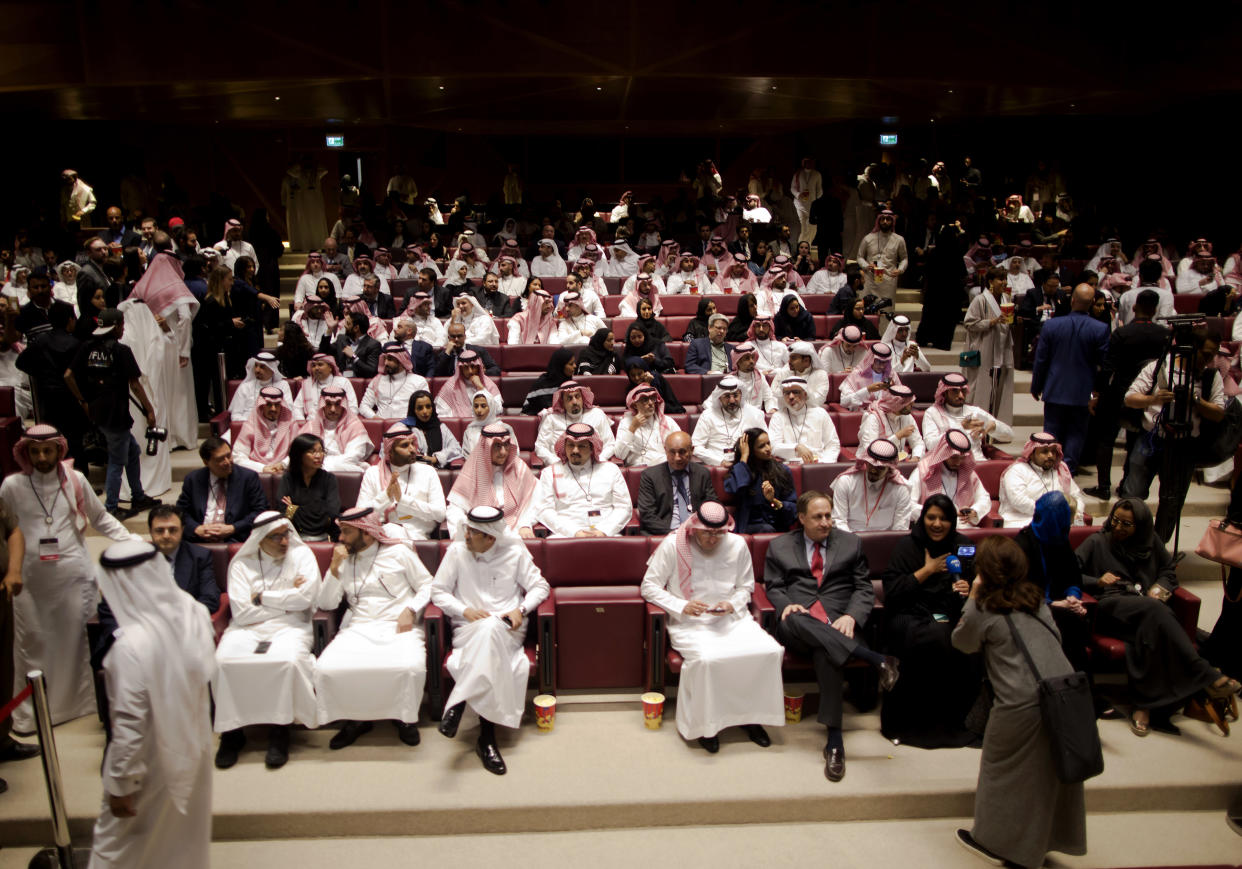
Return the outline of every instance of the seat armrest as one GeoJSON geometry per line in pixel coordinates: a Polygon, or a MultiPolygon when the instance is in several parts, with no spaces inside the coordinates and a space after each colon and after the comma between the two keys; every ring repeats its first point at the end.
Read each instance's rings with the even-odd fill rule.
{"type": "Polygon", "coordinates": [[[215,641],[217,645],[231,620],[231,609],[227,592],[221,592],[219,598],[219,605],[216,612],[212,614],[212,622],[215,641]]]}
{"type": "Polygon", "coordinates": [[[450,622],[442,610],[432,603],[428,603],[423,612],[423,623],[425,636],[428,702],[428,709],[432,720],[439,721],[442,712],[443,696],[442,665],[446,655],[451,632],[450,622]]]}
{"type": "Polygon", "coordinates": [[[662,692],[665,686],[665,659],[667,651],[667,614],[665,610],[649,601],[646,606],[646,648],[647,686],[650,691],[662,692]]]}
{"type": "Polygon", "coordinates": [[[1197,643],[1197,631],[1201,604],[1201,600],[1191,592],[1180,587],[1173,591],[1169,604],[1177,620],[1186,632],[1192,643],[1197,643]]]}
{"type": "Polygon", "coordinates": [[[334,637],[338,627],[337,611],[333,610],[317,609],[312,616],[313,642],[312,652],[317,658],[334,637]]]}
{"type": "Polygon", "coordinates": [[[553,594],[539,604],[535,614],[536,624],[536,640],[538,676],[539,693],[556,693],[556,620],[555,622],[556,610],[553,594]]]}
{"type": "Polygon", "coordinates": [[[777,615],[775,608],[768,597],[762,585],[756,583],[752,596],[750,606],[752,613],[761,626],[769,633],[774,634],[777,615]]]}
{"type": "Polygon", "coordinates": [[[209,419],[209,423],[212,434],[216,436],[222,437],[230,432],[231,414],[226,410],[209,419]]]}

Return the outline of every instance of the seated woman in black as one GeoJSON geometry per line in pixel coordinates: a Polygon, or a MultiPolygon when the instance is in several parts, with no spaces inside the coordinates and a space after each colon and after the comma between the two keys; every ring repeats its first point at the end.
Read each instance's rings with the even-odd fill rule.
{"type": "Polygon", "coordinates": [[[951,635],[959,619],[974,576],[974,562],[962,547],[973,547],[972,541],[956,530],[957,508],[949,497],[940,493],[928,497],[910,534],[895,545],[883,576],[885,618],[885,651],[901,659],[901,678],[885,697],[881,711],[881,732],[889,740],[924,748],[959,747],[973,743],[981,734],[972,733],[964,722],[983,684],[980,656],[962,654],[952,646],[951,635]],[[960,567],[950,571],[948,558],[955,557],[960,567]]]}
{"type": "Polygon", "coordinates": [[[632,324],[626,332],[625,343],[620,352],[620,356],[627,359],[633,357],[641,358],[648,362],[652,370],[664,374],[674,373],[676,369],[675,364],[663,342],[658,341],[650,337],[642,327],[636,324],[632,324]]]}
{"type": "Polygon", "coordinates": [[[593,335],[586,346],[580,352],[577,359],[577,375],[611,375],[619,372],[622,357],[618,355],[613,332],[607,327],[601,327],[593,335]]]}
{"type": "Polygon", "coordinates": [[[708,319],[717,312],[715,303],[711,298],[704,296],[699,301],[695,317],[688,325],[682,337],[683,341],[688,343],[698,338],[708,337],[708,319]]]}
{"type": "MultiPolygon", "coordinates": [[[[1020,530],[1015,538],[1028,560],[1028,580],[1042,590],[1061,635],[1062,650],[1075,670],[1093,674],[1087,648],[1091,641],[1091,628],[1082,599],[1082,575],[1080,565],[1069,542],[1069,532],[1073,514],[1068,502],[1058,489],[1038,497],[1031,523],[1020,530]]],[[[1096,706],[1099,717],[1116,718],[1117,712],[1096,692],[1096,706]]]]}
{"type": "Polygon", "coordinates": [[[290,446],[287,468],[280,481],[277,496],[287,517],[302,538],[307,541],[336,540],[338,530],[334,520],[342,513],[336,476],[322,469],[325,453],[323,441],[314,434],[301,434],[294,438],[290,446]]]}
{"type": "Polygon", "coordinates": [[[774,318],[774,333],[777,338],[788,338],[798,340],[815,341],[815,326],[811,314],[802,307],[795,295],[789,294],[782,299],[777,313],[774,318]]]}
{"type": "Polygon", "coordinates": [[[740,343],[748,340],[749,327],[757,316],[758,311],[756,298],[753,293],[744,293],[739,297],[737,313],[730,323],[725,338],[727,343],[740,343]]]}
{"type": "Polygon", "coordinates": [[[673,340],[665,325],[655,316],[653,304],[649,299],[639,299],[636,318],[631,325],[640,325],[647,334],[653,339],[667,343],[673,340]]]}
{"type": "Polygon", "coordinates": [[[864,315],[865,305],[864,299],[856,296],[851,307],[845,311],[841,320],[836,323],[830,331],[829,338],[834,337],[840,330],[849,325],[856,325],[863,333],[864,341],[880,341],[880,335],[876,326],[864,315]]]}
{"type": "Polygon", "coordinates": [[[761,427],[746,430],[736,445],[737,460],[731,466],[724,482],[725,491],[735,496],[737,504],[736,533],[786,532],[790,529],[796,516],[796,493],[788,466],[773,458],[769,435],[761,427]]]}
{"type": "Polygon", "coordinates": [[[537,415],[542,411],[551,407],[555,391],[565,381],[574,377],[578,365],[575,350],[568,347],[559,347],[551,353],[545,372],[540,374],[524,400],[521,412],[525,415],[537,415]]]}
{"type": "Polygon", "coordinates": [[[1153,519],[1147,504],[1137,499],[1120,499],[1113,507],[1101,530],[1087,538],[1076,551],[1086,589],[1098,599],[1094,628],[1095,633],[1123,640],[1126,644],[1125,666],[1133,707],[1130,716],[1131,731],[1142,737],[1151,729],[1178,732],[1168,718],[1190,698],[1204,691],[1210,699],[1221,700],[1237,693],[1239,683],[1226,677],[1200,655],[1167,603],[1178,586],[1174,561],[1153,529],[1153,519]]]}

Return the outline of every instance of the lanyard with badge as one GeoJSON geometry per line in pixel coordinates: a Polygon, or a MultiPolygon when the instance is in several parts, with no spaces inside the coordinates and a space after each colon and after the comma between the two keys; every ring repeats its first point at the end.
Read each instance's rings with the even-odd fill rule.
{"type": "Polygon", "coordinates": [[[27,476],[28,482],[44,516],[45,531],[49,536],[40,537],[38,541],[38,553],[40,561],[49,562],[54,562],[59,560],[58,538],[50,535],[54,520],[53,513],[58,499],[61,493],[61,487],[58,485],[49,508],[45,505],[31,477],[27,476]]]}

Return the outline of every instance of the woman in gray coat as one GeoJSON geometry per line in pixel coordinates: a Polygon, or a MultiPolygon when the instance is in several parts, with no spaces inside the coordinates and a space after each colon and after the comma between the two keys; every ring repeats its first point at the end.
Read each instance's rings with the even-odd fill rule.
{"type": "Polygon", "coordinates": [[[1060,637],[1041,590],[1026,580],[1027,562],[1021,548],[1011,540],[994,535],[981,542],[975,560],[977,575],[952,638],[954,647],[965,653],[982,652],[995,697],[984,736],[972,831],[957,830],[959,842],[973,853],[999,866],[1000,860],[1023,866],[1040,866],[1050,850],[1078,856],[1086,853],[1086,828],[1083,784],[1061,784],[1054,771],[1048,737],[1042,726],[1036,679],[1011,634],[1009,615],[1044,679],[1073,672],[1061,649],[1060,637]]]}

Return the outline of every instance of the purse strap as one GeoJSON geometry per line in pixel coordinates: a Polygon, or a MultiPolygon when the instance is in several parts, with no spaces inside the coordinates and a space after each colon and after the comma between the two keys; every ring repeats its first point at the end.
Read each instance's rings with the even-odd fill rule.
{"type": "MultiPolygon", "coordinates": [[[[1005,613],[1004,616],[1011,634],[1022,653],[1037,683],[1041,682],[1042,678],[1025,643],[1015,625],[1010,613],[1005,613]]],[[[1048,629],[1055,639],[1056,635],[1052,628],[1042,621],[1038,616],[1034,616],[1034,619],[1048,629]]]]}

